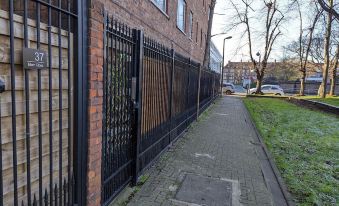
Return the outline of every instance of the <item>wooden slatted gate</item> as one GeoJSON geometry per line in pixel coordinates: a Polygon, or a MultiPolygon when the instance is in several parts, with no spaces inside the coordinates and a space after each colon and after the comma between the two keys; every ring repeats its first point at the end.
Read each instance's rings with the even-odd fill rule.
{"type": "Polygon", "coordinates": [[[5,85],[5,91],[0,94],[1,111],[0,126],[0,206],[5,205],[72,205],[80,200],[74,199],[75,189],[74,167],[75,163],[74,148],[76,143],[75,138],[74,121],[77,116],[74,109],[74,103],[78,101],[74,94],[76,88],[74,77],[82,67],[77,53],[79,36],[77,34],[78,28],[78,4],[76,0],[7,0],[1,1],[0,10],[0,78],[5,85]],[[30,48],[45,52],[46,64],[40,69],[23,69],[23,48],[30,48]]]}

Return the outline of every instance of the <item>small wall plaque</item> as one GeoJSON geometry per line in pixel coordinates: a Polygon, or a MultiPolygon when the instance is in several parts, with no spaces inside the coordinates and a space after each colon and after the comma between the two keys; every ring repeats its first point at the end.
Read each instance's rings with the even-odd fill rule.
{"type": "Polygon", "coordinates": [[[30,48],[24,48],[23,51],[23,63],[24,69],[42,69],[47,68],[47,54],[45,51],[41,50],[34,49],[30,48]]]}

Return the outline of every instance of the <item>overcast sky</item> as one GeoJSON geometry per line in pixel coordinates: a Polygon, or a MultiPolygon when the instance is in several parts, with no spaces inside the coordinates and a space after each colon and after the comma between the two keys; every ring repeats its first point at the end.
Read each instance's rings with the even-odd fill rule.
{"type": "MultiPolygon", "coordinates": [[[[248,61],[249,59],[249,55],[247,43],[247,35],[245,38],[241,38],[242,33],[243,29],[239,27],[238,29],[227,34],[223,35],[219,35],[211,38],[222,55],[223,43],[223,39],[228,36],[233,36],[233,38],[229,40],[226,40],[225,55],[225,64],[229,61],[241,61],[239,60],[248,61]],[[242,46],[244,46],[239,50],[237,49],[242,46]]],[[[278,39],[273,51],[272,52],[270,60],[274,62],[275,58],[278,62],[283,56],[283,46],[294,40],[297,40],[299,35],[299,20],[297,14],[292,13],[287,16],[291,19],[283,25],[282,31],[283,35],[278,39]]],[[[231,21],[234,14],[234,10],[231,6],[228,0],[217,0],[217,4],[215,10],[214,20],[213,24],[212,35],[222,33],[224,30],[226,25],[231,21]],[[222,15],[216,15],[218,14],[224,14],[222,15]]],[[[263,44],[257,42],[253,49],[255,53],[259,51],[263,52],[263,44]]],[[[260,28],[261,24],[256,21],[250,21],[251,27],[256,28],[260,28]]],[[[259,0],[255,0],[252,7],[262,8],[262,5],[259,0]]],[[[279,4],[286,4],[288,0],[279,0],[279,4]]],[[[241,2],[236,0],[233,2],[241,2]]],[[[257,29],[258,32],[261,29],[257,29]]]]}

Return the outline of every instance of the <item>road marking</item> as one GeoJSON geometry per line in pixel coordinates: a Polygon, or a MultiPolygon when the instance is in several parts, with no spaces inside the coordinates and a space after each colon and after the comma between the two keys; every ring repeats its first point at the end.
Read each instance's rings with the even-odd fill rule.
{"type": "Polygon", "coordinates": [[[215,113],[216,115],[225,116],[229,115],[230,114],[217,113],[215,113]]]}
{"type": "Polygon", "coordinates": [[[205,157],[209,158],[213,160],[215,159],[215,157],[208,154],[203,154],[195,153],[195,157],[205,157]]]}

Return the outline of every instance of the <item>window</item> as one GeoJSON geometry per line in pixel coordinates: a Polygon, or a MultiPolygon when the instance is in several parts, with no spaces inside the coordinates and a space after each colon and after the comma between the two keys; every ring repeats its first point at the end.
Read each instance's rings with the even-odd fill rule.
{"type": "Polygon", "coordinates": [[[271,89],[271,87],[269,86],[263,86],[261,89],[261,90],[266,91],[271,89]]]}
{"type": "Polygon", "coordinates": [[[189,20],[189,38],[192,39],[193,35],[193,14],[191,10],[189,20]]]}
{"type": "Polygon", "coordinates": [[[210,8],[211,9],[209,5],[208,7],[208,11],[207,16],[209,21],[210,12],[210,8]]]}
{"type": "Polygon", "coordinates": [[[186,2],[183,0],[178,0],[178,4],[177,17],[177,25],[180,30],[184,32],[185,32],[185,22],[186,14],[185,16],[186,8],[186,2]]]}
{"type": "Polygon", "coordinates": [[[281,90],[283,89],[279,86],[272,86],[272,88],[270,89],[275,90],[281,90]]]}
{"type": "Polygon", "coordinates": [[[166,13],[167,11],[167,0],[152,0],[153,3],[160,9],[164,12],[166,13]]]}
{"type": "Polygon", "coordinates": [[[198,43],[198,37],[199,31],[198,33],[199,30],[199,26],[197,21],[196,26],[196,43],[198,43]]]}
{"type": "Polygon", "coordinates": [[[200,42],[200,46],[204,45],[203,44],[203,32],[201,28],[201,35],[200,42]]]}

